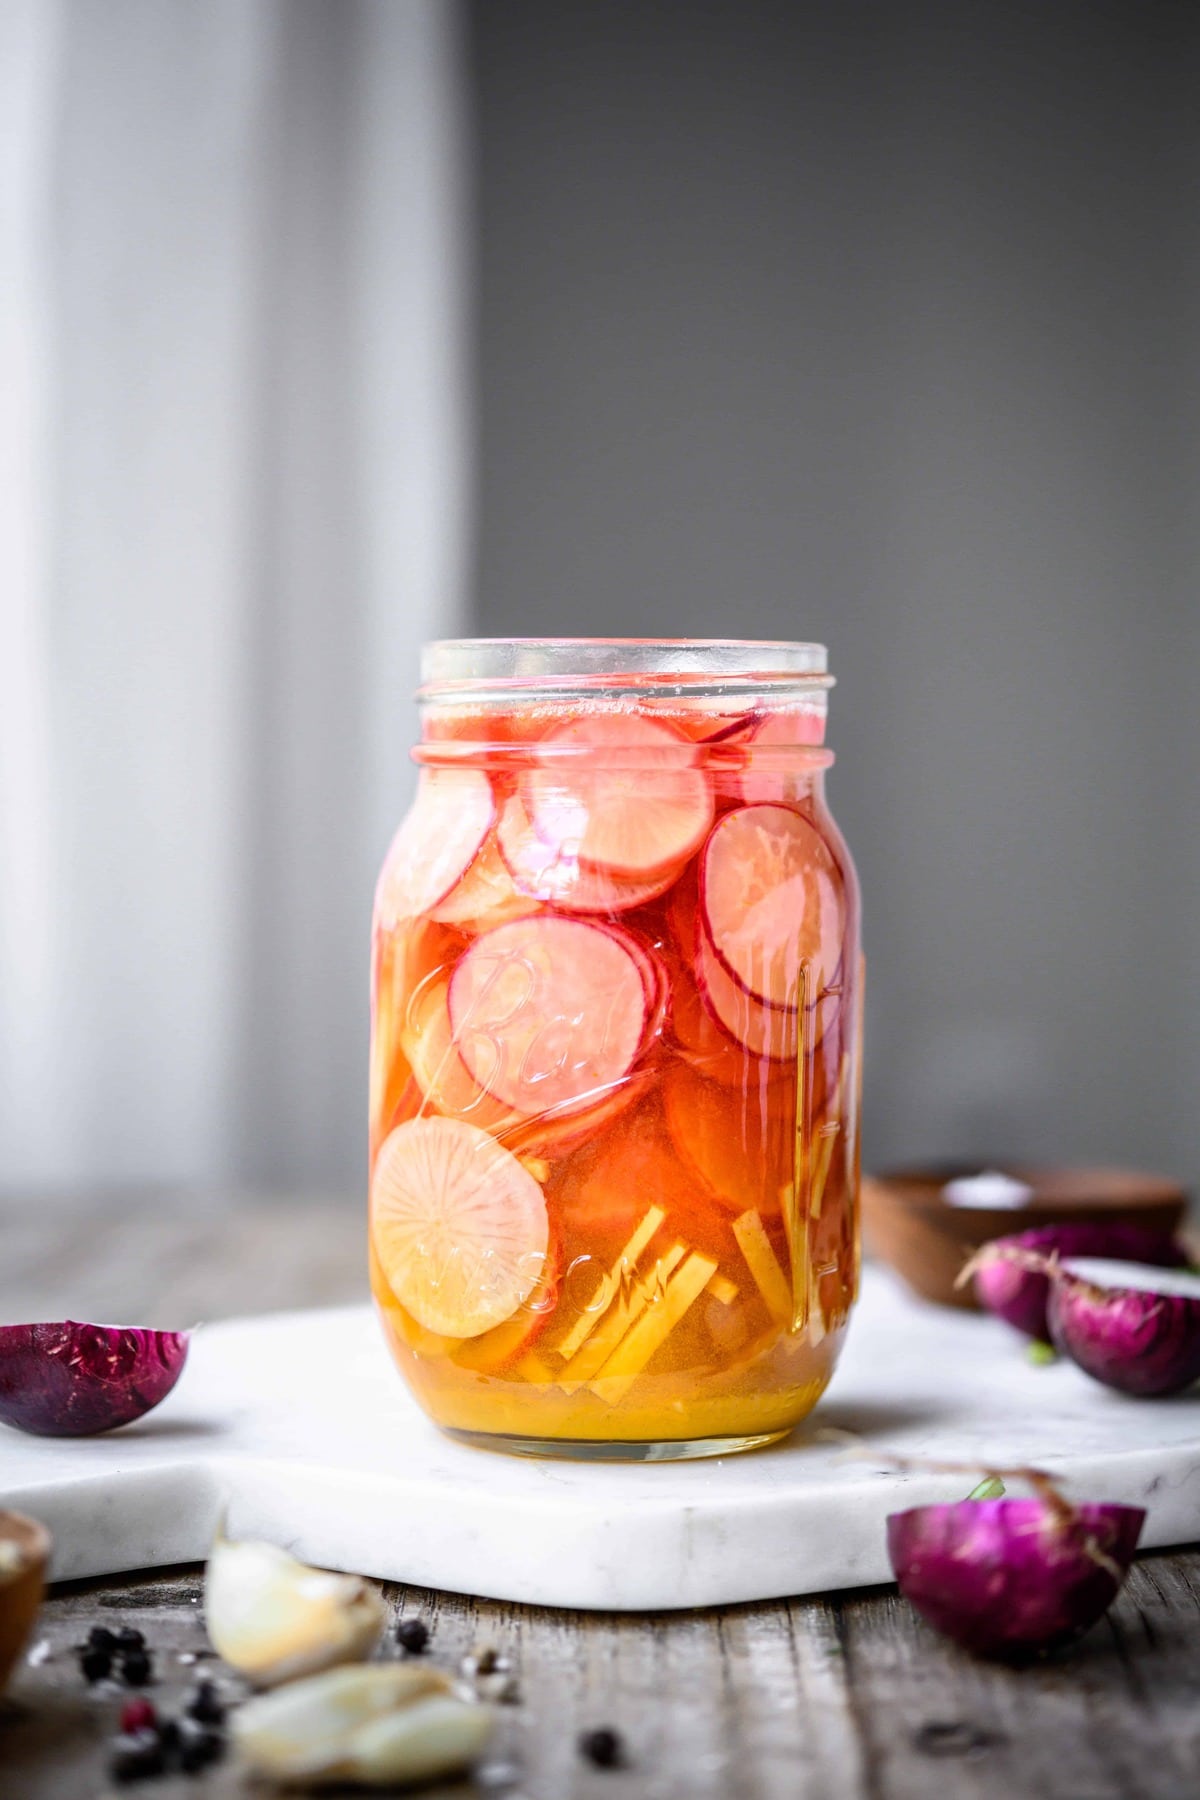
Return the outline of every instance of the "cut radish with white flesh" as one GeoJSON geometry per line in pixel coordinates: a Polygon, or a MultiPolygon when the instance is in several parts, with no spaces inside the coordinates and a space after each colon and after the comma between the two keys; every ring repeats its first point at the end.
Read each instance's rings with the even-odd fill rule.
{"type": "Polygon", "coordinates": [[[546,841],[536,833],[521,801],[514,797],[503,806],[497,830],[498,844],[516,890],[535,901],[550,902],[567,911],[588,914],[617,914],[647,903],[664,893],[675,877],[674,866],[652,880],[637,881],[623,879],[581,862],[578,856],[546,841]]]}
{"type": "Polygon", "coordinates": [[[463,1061],[453,1040],[448,1003],[449,974],[439,971],[422,982],[409,998],[401,1028],[400,1043],[423,1096],[422,1112],[435,1111],[470,1122],[495,1133],[519,1121],[521,1117],[478,1084],[463,1061]]]}
{"type": "Polygon", "coordinates": [[[475,933],[515,918],[537,912],[539,900],[518,889],[494,837],[489,836],[462,878],[441,903],[432,909],[429,916],[437,921],[461,926],[464,930],[475,933]]]}
{"type": "Polygon", "coordinates": [[[392,1131],[380,1149],[372,1180],[372,1238],[378,1262],[396,1298],[423,1328],[451,1338],[473,1338],[509,1319],[533,1292],[546,1269],[550,1230],[542,1188],[515,1157],[475,1125],[442,1117],[411,1120],[392,1131]]]}
{"type": "Polygon", "coordinates": [[[793,1061],[797,1053],[797,1011],[770,1007],[748,994],[725,969],[699,924],[696,935],[695,974],[701,998],[718,1024],[755,1056],[777,1062],[793,1061]]]}
{"type": "Polygon", "coordinates": [[[536,833],[559,853],[618,876],[649,880],[682,864],[701,844],[712,820],[712,803],[707,776],[695,766],[700,752],[668,724],[636,714],[603,713],[577,718],[549,733],[541,742],[546,750],[579,754],[550,756],[522,780],[522,798],[536,833]]]}
{"type": "Polygon", "coordinates": [[[492,790],[487,776],[476,770],[422,770],[414,803],[396,835],[387,854],[376,895],[376,920],[385,931],[428,912],[445,900],[463,878],[484,843],[495,814],[492,790]]]}
{"type": "Polygon", "coordinates": [[[766,769],[755,766],[756,753],[799,746],[817,746],[824,742],[825,720],[821,714],[813,711],[768,713],[759,720],[743,745],[747,761],[743,771],[736,777],[736,791],[746,803],[779,803],[798,800],[810,789],[812,780],[812,771],[799,766],[793,769],[766,769]]]}
{"type": "Polygon", "coordinates": [[[841,873],[829,847],[811,822],[786,805],[762,804],[739,808],[724,815],[712,832],[701,859],[701,911],[707,938],[726,971],[747,994],[769,1007],[790,1008],[799,1004],[802,969],[807,971],[805,1004],[813,1006],[832,982],[841,957],[844,920],[841,873]]]}
{"type": "Polygon", "coordinates": [[[461,959],[450,982],[449,1001],[454,1040],[473,1078],[500,1102],[530,1116],[607,1094],[629,1074],[642,1048],[648,1017],[647,980],[642,949],[618,928],[541,915],[502,926],[477,938],[461,959]]]}

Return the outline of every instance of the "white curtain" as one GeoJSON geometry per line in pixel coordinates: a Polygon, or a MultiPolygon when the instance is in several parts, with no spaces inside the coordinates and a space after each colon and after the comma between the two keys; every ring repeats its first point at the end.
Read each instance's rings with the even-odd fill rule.
{"type": "Polygon", "coordinates": [[[0,0],[0,1190],[122,1184],[348,1187],[362,1165],[369,902],[374,870],[407,797],[417,643],[460,626],[468,533],[464,114],[456,7],[440,0],[0,0]]]}

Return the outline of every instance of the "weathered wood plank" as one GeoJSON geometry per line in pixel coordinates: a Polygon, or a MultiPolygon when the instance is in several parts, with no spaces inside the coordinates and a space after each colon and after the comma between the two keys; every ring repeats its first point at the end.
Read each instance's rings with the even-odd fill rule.
{"type": "MultiPolygon", "coordinates": [[[[938,1787],[962,1800],[1172,1800],[1196,1790],[1200,1762],[1200,1553],[1147,1558],[1105,1622],[1067,1658],[1019,1672],[975,1663],[938,1639],[891,1593],[643,1618],[551,1612],[416,1590],[386,1589],[395,1617],[419,1612],[432,1629],[431,1655],[452,1671],[471,1650],[490,1646],[513,1660],[519,1703],[501,1708],[501,1731],[489,1761],[492,1792],[536,1800],[718,1800],[925,1800],[938,1787]],[[593,1770],[577,1754],[578,1733],[599,1723],[617,1726],[629,1747],[629,1765],[617,1775],[593,1770]]],[[[197,1671],[177,1658],[205,1649],[198,1570],[58,1589],[46,1607],[39,1635],[54,1649],[51,1660],[22,1669],[0,1722],[0,1797],[23,1800],[103,1793],[103,1750],[121,1699],[114,1688],[86,1689],[69,1650],[95,1621],[138,1623],[159,1653],[159,1702],[170,1706],[194,1679],[197,1671]]],[[[226,1766],[198,1780],[159,1784],[155,1792],[227,1800],[247,1790],[226,1766]]]]}
{"type": "MultiPolygon", "coordinates": [[[[420,1611],[433,1628],[433,1653],[450,1668],[476,1646],[489,1645],[513,1658],[523,1701],[503,1710],[491,1791],[518,1800],[925,1800],[938,1791],[959,1800],[1172,1800],[1200,1791],[1200,1551],[1143,1558],[1109,1616],[1069,1657],[1017,1672],[975,1663],[941,1641],[890,1591],[646,1618],[553,1612],[413,1590],[386,1589],[396,1614],[420,1611]],[[630,1745],[630,1766],[616,1774],[593,1770],[577,1754],[578,1732],[601,1723],[617,1725],[630,1745]]],[[[167,1324],[281,1307],[339,1303],[363,1297],[362,1230],[358,1207],[204,1203],[170,1208],[132,1202],[102,1218],[11,1208],[1,1220],[0,1317],[104,1316],[167,1324]]],[[[174,1571],[59,1589],[46,1605],[39,1633],[53,1648],[52,1660],[21,1670],[0,1713],[0,1800],[97,1800],[110,1792],[103,1780],[104,1745],[120,1703],[114,1690],[86,1690],[68,1648],[98,1619],[138,1622],[159,1650],[162,1679],[155,1697],[170,1705],[194,1678],[197,1667],[177,1661],[204,1648],[198,1571],[174,1571]]],[[[145,1790],[171,1800],[244,1800],[250,1790],[224,1766],[202,1777],[159,1782],[145,1790]]],[[[462,1785],[435,1791],[460,1797],[462,1785]]]]}

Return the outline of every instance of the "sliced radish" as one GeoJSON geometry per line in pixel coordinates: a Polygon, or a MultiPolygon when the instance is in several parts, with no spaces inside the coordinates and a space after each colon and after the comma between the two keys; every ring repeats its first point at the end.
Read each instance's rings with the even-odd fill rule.
{"type": "Polygon", "coordinates": [[[698,945],[697,897],[694,881],[689,874],[674,887],[666,912],[674,950],[671,963],[670,1027],[673,1038],[688,1062],[700,1072],[727,1085],[758,1087],[764,1079],[786,1079],[777,1062],[764,1060],[769,1055],[781,1059],[794,1055],[795,1039],[779,1026],[778,1015],[758,1019],[767,1010],[748,1000],[719,966],[710,973],[708,964],[716,960],[710,946],[698,945]],[[725,1005],[721,1013],[714,1002],[714,990],[725,1005]]]}
{"type": "Polygon", "coordinates": [[[372,1237],[381,1269],[395,1297],[423,1328],[453,1338],[474,1338],[509,1319],[530,1296],[545,1273],[549,1240],[548,1214],[540,1185],[515,1157],[476,1126],[458,1120],[431,1117],[407,1122],[391,1133],[380,1150],[372,1180],[372,1237]]]}
{"type": "Polygon", "coordinates": [[[472,1077],[498,1101],[530,1117],[609,1093],[630,1072],[642,1048],[648,1013],[642,952],[628,934],[615,927],[543,915],[501,926],[476,939],[459,962],[450,983],[449,1005],[455,1043],[472,1077]]]}
{"type": "Polygon", "coordinates": [[[483,845],[494,816],[493,794],[488,777],[474,769],[422,770],[415,801],[390,845],[376,893],[376,921],[385,931],[427,913],[448,897],[467,871],[483,845]]]}
{"type": "Polygon", "coordinates": [[[401,1045],[424,1098],[424,1108],[470,1122],[493,1133],[520,1122],[522,1116],[503,1104],[474,1078],[455,1045],[448,1002],[450,973],[444,969],[427,976],[409,997],[401,1030],[401,1045]]]}
{"type": "Polygon", "coordinates": [[[481,1335],[452,1345],[450,1355],[456,1366],[482,1374],[493,1375],[510,1368],[533,1349],[553,1319],[559,1302],[563,1267],[562,1247],[551,1239],[541,1274],[534,1288],[508,1320],[481,1335]]]}
{"type": "Polygon", "coordinates": [[[738,1214],[752,1208],[766,1219],[780,1213],[780,1189],[793,1179],[795,1148],[795,1093],[784,1084],[776,1083],[763,1088],[736,1090],[705,1079],[677,1061],[668,1068],[662,1085],[667,1124],[681,1161],[696,1172],[725,1207],[738,1214]]]}
{"type": "Polygon", "coordinates": [[[655,1079],[654,1070],[641,1069],[625,1076],[599,1100],[581,1110],[577,1104],[538,1115],[500,1131],[500,1139],[516,1154],[557,1160],[574,1154],[649,1092],[655,1079]]]}
{"type": "Polygon", "coordinates": [[[719,820],[706,845],[701,864],[701,910],[705,932],[722,965],[748,995],[770,1007],[789,1008],[799,1003],[802,968],[808,972],[806,1005],[813,1006],[831,982],[840,960],[844,927],[842,874],[827,843],[809,820],[791,808],[771,803],[736,808],[719,820]]]}
{"type": "MultiPolygon", "coordinates": [[[[599,1273],[619,1246],[626,1244],[651,1207],[660,1226],[666,1219],[670,1232],[686,1228],[696,1207],[695,1185],[690,1169],[682,1167],[663,1121],[661,1108],[656,1097],[623,1121],[619,1130],[605,1134],[583,1150],[549,1183],[549,1202],[571,1246],[581,1246],[584,1260],[572,1276],[572,1291],[582,1289],[599,1273]]],[[[574,1334],[580,1342],[586,1334],[580,1329],[574,1334]]],[[[585,1294],[574,1295],[586,1302],[585,1294]]]]}
{"type": "Polygon", "coordinates": [[[537,834],[520,799],[515,797],[504,804],[497,830],[498,844],[516,890],[536,901],[549,902],[574,913],[615,915],[650,902],[667,890],[675,876],[674,866],[652,880],[638,881],[620,878],[585,863],[561,845],[550,844],[537,834]]]}
{"type": "MultiPolygon", "coordinates": [[[[794,1060],[798,1047],[797,1012],[768,1006],[748,994],[725,969],[699,924],[696,932],[695,975],[699,991],[714,1020],[742,1046],[756,1057],[785,1063],[794,1060]]],[[[826,1010],[821,1007],[818,1017],[826,1010]]]]}
{"type": "Polygon", "coordinates": [[[809,711],[772,712],[760,717],[745,740],[741,740],[745,761],[742,772],[736,777],[736,790],[740,798],[747,803],[793,802],[803,797],[811,787],[812,773],[805,769],[763,769],[755,767],[756,751],[791,747],[820,745],[824,742],[825,720],[821,712],[809,711]]]}
{"type": "MultiPolygon", "coordinates": [[[[673,973],[671,983],[670,1028],[680,1055],[693,1070],[727,1086],[757,1091],[764,1081],[787,1081],[788,1074],[778,1061],[772,1061],[759,1051],[750,1048],[719,1020],[711,1003],[688,972],[680,968],[673,973]]],[[[779,1056],[787,1054],[779,1022],[784,1016],[771,1009],[768,1018],[748,1028],[757,1041],[778,1045],[779,1056]]],[[[731,1003],[731,1016],[747,1030],[743,1002],[765,1015],[769,1013],[731,984],[738,998],[731,1003]]],[[[721,969],[717,979],[730,980],[721,969]]]]}
{"type": "Polygon", "coordinates": [[[682,864],[702,843],[713,817],[708,777],[694,765],[698,754],[672,725],[637,714],[600,713],[576,718],[546,735],[541,746],[563,752],[574,749],[579,755],[550,758],[523,778],[521,795],[536,833],[559,854],[574,857],[609,873],[637,880],[650,880],[682,864]]]}
{"type": "Polygon", "coordinates": [[[474,935],[513,918],[526,916],[538,910],[539,899],[518,889],[494,835],[489,835],[462,878],[445,898],[428,915],[435,920],[459,926],[474,935]]]}

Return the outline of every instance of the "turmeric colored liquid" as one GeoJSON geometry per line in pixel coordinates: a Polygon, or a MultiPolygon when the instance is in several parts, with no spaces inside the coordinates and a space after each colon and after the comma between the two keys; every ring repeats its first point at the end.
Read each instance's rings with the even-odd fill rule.
{"type": "Polygon", "coordinates": [[[567,736],[569,756],[539,777],[539,732],[563,741],[563,719],[438,719],[429,737],[493,745],[467,778],[459,764],[427,772],[422,826],[396,842],[381,880],[373,945],[371,1081],[371,1285],[396,1364],[431,1417],[447,1431],[521,1450],[669,1455],[748,1446],[783,1434],[808,1413],[829,1381],[856,1289],[861,968],[854,869],[825,807],[811,718],[771,723],[771,750],[756,750],[756,721],[706,742],[701,719],[656,711],[638,769],[614,726],[596,747],[567,736]],[[424,843],[445,864],[427,881],[419,864],[424,843]]]}

